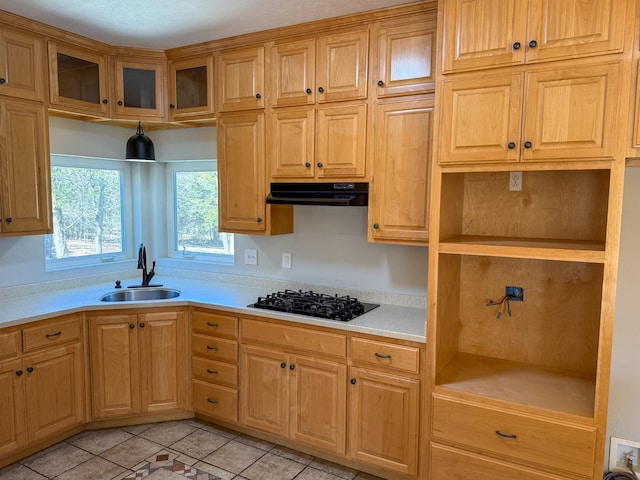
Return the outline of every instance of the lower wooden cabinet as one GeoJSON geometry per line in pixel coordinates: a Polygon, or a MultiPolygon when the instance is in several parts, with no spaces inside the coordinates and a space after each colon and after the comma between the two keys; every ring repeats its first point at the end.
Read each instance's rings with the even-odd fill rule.
{"type": "Polygon", "coordinates": [[[186,405],[186,395],[189,379],[186,374],[188,357],[186,336],[187,326],[182,311],[161,311],[159,312],[120,314],[115,315],[104,312],[89,317],[92,413],[94,419],[130,415],[138,413],[154,413],[184,409],[186,405]]]}

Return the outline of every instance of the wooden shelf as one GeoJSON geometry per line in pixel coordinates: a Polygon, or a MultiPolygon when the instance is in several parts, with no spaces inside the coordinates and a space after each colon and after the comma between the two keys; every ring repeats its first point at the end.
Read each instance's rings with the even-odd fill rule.
{"type": "Polygon", "coordinates": [[[605,242],[567,240],[489,236],[463,235],[446,239],[439,244],[440,253],[518,258],[596,263],[605,263],[605,242]]]}
{"type": "Polygon", "coordinates": [[[588,379],[539,367],[470,354],[458,353],[436,377],[436,391],[445,389],[473,394],[541,409],[589,418],[594,418],[595,379],[588,379]]]}

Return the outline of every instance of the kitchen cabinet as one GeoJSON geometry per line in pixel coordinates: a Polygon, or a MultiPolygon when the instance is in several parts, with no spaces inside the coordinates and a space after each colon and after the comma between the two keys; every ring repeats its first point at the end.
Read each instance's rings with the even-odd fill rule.
{"type": "Polygon", "coordinates": [[[0,151],[0,230],[0,236],[38,234],[51,233],[52,225],[50,175],[48,144],[48,125],[45,107],[41,104],[18,99],[0,98],[0,143],[3,147],[0,151]]]}
{"type": "Polygon", "coordinates": [[[216,68],[217,84],[217,105],[220,112],[260,109],[265,107],[265,54],[263,45],[256,47],[225,51],[217,55],[216,68]]]}
{"type": "Polygon", "coordinates": [[[443,73],[449,73],[467,70],[488,69],[525,63],[533,63],[622,52],[625,30],[619,27],[632,12],[627,12],[627,3],[614,0],[592,0],[578,6],[574,0],[564,0],[547,4],[535,1],[505,0],[447,0],[443,3],[444,17],[443,28],[444,44],[443,73]]]}
{"type": "Polygon", "coordinates": [[[48,43],[50,108],[55,111],[62,112],[67,112],[104,118],[110,116],[110,105],[109,101],[111,97],[107,53],[97,49],[90,49],[51,40],[48,43]]]}
{"type": "Polygon", "coordinates": [[[369,205],[369,242],[375,242],[428,245],[429,197],[429,184],[431,157],[431,145],[433,121],[433,95],[422,97],[415,96],[400,98],[385,102],[379,101],[374,107],[373,139],[375,143],[373,150],[373,166],[375,174],[371,186],[369,205]]]}
{"type": "Polygon", "coordinates": [[[44,42],[42,38],[31,32],[8,29],[5,25],[0,25],[0,95],[40,101],[44,101],[46,88],[45,72],[44,42]]]}
{"type": "Polygon", "coordinates": [[[621,87],[621,64],[618,60],[596,64],[567,67],[532,67],[524,73],[518,70],[495,75],[465,76],[446,79],[442,85],[442,138],[439,159],[439,164],[531,162],[565,160],[612,159],[617,146],[618,92],[621,87]]]}
{"type": "Polygon", "coordinates": [[[238,360],[238,317],[219,312],[194,309],[192,313],[192,354],[191,358],[193,381],[192,380],[194,410],[198,413],[230,423],[236,423],[238,418],[237,394],[238,382],[237,364],[238,360]]]}
{"type": "Polygon", "coordinates": [[[155,413],[179,410],[186,408],[186,390],[190,382],[184,373],[187,369],[187,328],[183,311],[155,311],[144,313],[133,312],[120,314],[98,313],[89,317],[89,326],[92,393],[92,413],[94,419],[131,415],[141,413],[155,413]]]}
{"type": "Polygon", "coordinates": [[[214,67],[214,57],[212,53],[201,57],[168,60],[169,100],[169,112],[171,120],[191,120],[211,117],[214,112],[214,87],[213,83],[214,67]]]}
{"type": "MultiPolygon", "coordinates": [[[[114,94],[115,104],[112,111],[114,118],[137,120],[145,119],[156,120],[165,120],[166,112],[166,60],[163,53],[154,52],[144,56],[136,57],[117,56],[114,60],[114,94]]],[[[143,52],[135,52],[139,55],[143,52]]]]}

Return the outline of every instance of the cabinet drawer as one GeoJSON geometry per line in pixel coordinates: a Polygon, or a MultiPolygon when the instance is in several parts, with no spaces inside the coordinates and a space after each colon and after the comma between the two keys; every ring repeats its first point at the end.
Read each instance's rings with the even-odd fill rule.
{"type": "Polygon", "coordinates": [[[560,477],[513,465],[508,463],[469,453],[450,447],[432,444],[431,449],[431,461],[430,478],[437,479],[478,480],[478,479],[487,480],[567,480],[560,477]]]}
{"type": "Polygon", "coordinates": [[[215,337],[197,334],[192,334],[192,353],[196,355],[214,359],[232,362],[237,362],[238,356],[237,341],[222,339],[215,337]]]}
{"type": "Polygon", "coordinates": [[[243,340],[282,346],[304,351],[308,351],[342,358],[346,358],[346,336],[344,335],[303,328],[275,324],[253,320],[243,319],[241,321],[242,336],[243,340]]]}
{"type": "Polygon", "coordinates": [[[23,350],[25,353],[39,348],[56,345],[80,338],[81,332],[81,318],[78,316],[55,321],[42,325],[23,329],[23,350]]]}
{"type": "Polygon", "coordinates": [[[192,323],[194,332],[210,335],[223,336],[237,339],[238,333],[238,318],[234,316],[225,315],[217,313],[196,310],[192,312],[192,323]]]}
{"type": "Polygon", "coordinates": [[[18,354],[20,350],[21,338],[19,330],[8,333],[0,333],[0,359],[12,357],[18,354]]]}
{"type": "Polygon", "coordinates": [[[420,367],[420,352],[418,348],[376,341],[356,337],[351,339],[351,357],[354,362],[360,362],[378,366],[382,366],[412,373],[419,373],[420,367]]]}
{"type": "Polygon", "coordinates": [[[465,445],[488,452],[528,462],[547,466],[588,476],[593,475],[593,463],[595,448],[595,428],[586,426],[556,422],[510,411],[505,409],[493,408],[434,395],[433,400],[432,435],[434,439],[465,445]]]}
{"type": "Polygon", "coordinates": [[[231,364],[193,356],[192,359],[192,369],[193,377],[208,382],[224,385],[235,388],[237,387],[237,366],[232,364],[231,364]]]}
{"type": "Polygon", "coordinates": [[[221,386],[213,385],[197,380],[193,380],[193,405],[196,412],[215,418],[234,423],[237,423],[237,390],[221,386]]]}

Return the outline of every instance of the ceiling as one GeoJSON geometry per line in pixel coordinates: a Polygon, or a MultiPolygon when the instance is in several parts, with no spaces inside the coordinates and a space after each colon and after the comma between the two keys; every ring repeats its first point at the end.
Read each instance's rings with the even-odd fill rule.
{"type": "Polygon", "coordinates": [[[413,2],[415,0],[90,0],[0,0],[0,9],[35,20],[112,45],[159,49],[163,50],[267,29],[413,2]]]}

